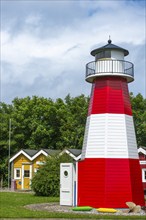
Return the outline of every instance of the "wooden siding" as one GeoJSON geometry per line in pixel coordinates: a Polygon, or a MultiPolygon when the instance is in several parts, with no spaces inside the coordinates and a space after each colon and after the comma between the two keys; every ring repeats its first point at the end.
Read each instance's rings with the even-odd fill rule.
{"type": "Polygon", "coordinates": [[[101,77],[96,80],[92,87],[92,89],[89,107],[88,110],[88,115],[95,114],[110,113],[123,114],[132,115],[131,105],[130,102],[128,90],[128,87],[126,79],[119,77],[101,77]]]}
{"type": "Polygon", "coordinates": [[[38,169],[42,166],[36,163],[39,162],[45,162],[46,158],[42,153],[41,155],[40,155],[36,158],[35,158],[33,162],[33,166],[32,171],[33,169],[32,173],[33,177],[35,173],[35,169],[38,169]]]}
{"type": "Polygon", "coordinates": [[[44,162],[45,160],[45,156],[42,154],[40,155],[32,161],[31,161],[26,157],[22,154],[20,155],[14,160],[13,171],[13,177],[14,175],[14,169],[16,168],[20,168],[21,170],[21,175],[19,179],[16,179],[16,185],[17,189],[30,189],[30,181],[32,177],[33,179],[34,173],[35,168],[37,168],[37,169],[42,165],[37,164],[37,162],[44,162]],[[30,170],[30,177],[28,178],[24,178],[23,175],[24,177],[24,172],[23,170],[24,169],[25,170],[30,170]],[[32,169],[30,169],[30,165],[32,165],[32,169]],[[23,167],[23,169],[22,169],[22,165],[23,167]],[[23,180],[23,184],[22,182],[23,180]],[[28,163],[30,164],[27,164],[28,163]]]}
{"type": "Polygon", "coordinates": [[[88,159],[78,162],[78,206],[91,206],[95,208],[101,207],[112,208],[126,208],[126,201],[132,201],[142,206],[144,205],[144,197],[142,189],[141,172],[139,164],[139,160],[133,159],[107,159],[103,158],[97,159],[96,158],[92,159],[88,159]]]}
{"type": "Polygon", "coordinates": [[[142,160],[146,161],[146,155],[142,154],[144,153],[139,153],[139,159],[142,160]]]}
{"type": "Polygon", "coordinates": [[[139,158],[138,153],[136,138],[134,126],[133,119],[133,117],[131,116],[126,115],[125,117],[126,127],[127,140],[128,150],[127,148],[129,158],[137,158],[137,159],[139,158]]]}
{"type": "Polygon", "coordinates": [[[94,114],[87,117],[87,121],[86,126],[84,138],[82,152],[82,159],[87,158],[133,158],[138,159],[138,154],[135,134],[133,122],[133,117],[128,115],[122,114],[94,114]]]}
{"type": "MultiPolygon", "coordinates": [[[[29,159],[22,154],[18,156],[14,161],[14,165],[13,166],[14,168],[12,169],[19,168],[21,169],[21,175],[19,179],[16,179],[16,188],[18,189],[22,189],[22,179],[23,175],[22,170],[22,163],[28,163],[31,161],[29,159]]],[[[13,172],[14,174],[14,169],[13,172]]]]}
{"type": "MultiPolygon", "coordinates": [[[[143,173],[145,169],[146,172],[146,164],[140,164],[142,175],[142,177],[143,189],[146,190],[146,181],[144,177],[144,173],[143,173]]],[[[141,160],[143,163],[145,161],[146,163],[146,159],[145,160],[141,160]]]]}
{"type": "Polygon", "coordinates": [[[22,167],[22,163],[31,162],[29,159],[22,154],[18,156],[14,161],[14,168],[21,168],[22,167]]]}

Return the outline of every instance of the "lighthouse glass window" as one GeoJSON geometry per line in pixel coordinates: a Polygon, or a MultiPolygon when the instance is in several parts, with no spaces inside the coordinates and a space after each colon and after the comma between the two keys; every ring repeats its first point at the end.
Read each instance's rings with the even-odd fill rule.
{"type": "Polygon", "coordinates": [[[111,51],[103,51],[97,54],[96,55],[96,62],[98,59],[107,58],[111,58],[111,51]]]}

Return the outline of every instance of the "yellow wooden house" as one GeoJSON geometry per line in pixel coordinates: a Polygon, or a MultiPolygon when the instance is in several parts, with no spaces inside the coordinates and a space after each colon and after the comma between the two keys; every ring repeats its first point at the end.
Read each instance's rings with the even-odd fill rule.
{"type": "Polygon", "coordinates": [[[34,150],[22,149],[10,159],[11,167],[11,177],[12,181],[11,185],[14,189],[27,190],[31,189],[31,181],[33,177],[40,167],[41,166],[43,165],[47,156],[51,156],[60,153],[60,151],[56,150],[48,149],[34,150]]]}

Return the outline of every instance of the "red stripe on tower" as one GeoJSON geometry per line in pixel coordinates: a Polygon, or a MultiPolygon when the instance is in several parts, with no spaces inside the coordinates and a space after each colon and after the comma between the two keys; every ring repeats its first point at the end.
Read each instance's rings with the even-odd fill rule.
{"type": "Polygon", "coordinates": [[[110,39],[107,44],[103,47],[94,50],[90,53],[95,57],[95,62],[91,62],[86,65],[86,81],[92,83],[92,88],[85,131],[82,152],[82,160],[78,162],[78,205],[82,206],[86,205],[94,207],[125,208],[127,201],[132,201],[139,205],[144,206],[144,195],[142,185],[141,169],[139,163],[137,147],[134,127],[131,107],[127,82],[131,82],[134,80],[133,75],[133,64],[124,60],[124,56],[128,55],[128,51],[115,45],[111,44],[110,39]]]}
{"type": "Polygon", "coordinates": [[[102,78],[96,79],[93,85],[93,87],[91,97],[89,106],[88,115],[95,114],[106,113],[110,113],[123,114],[132,115],[131,106],[129,96],[128,88],[127,84],[127,80],[125,78],[117,77],[104,77],[106,78],[102,78]]]}
{"type": "Polygon", "coordinates": [[[92,159],[90,158],[83,161],[79,162],[78,173],[79,178],[78,187],[78,206],[91,206],[97,208],[97,207],[114,208],[126,208],[125,202],[129,201],[133,201],[133,202],[142,206],[144,205],[144,198],[142,190],[142,185],[140,180],[141,178],[141,171],[139,165],[139,161],[136,159],[104,159],[106,158],[92,159]]]}

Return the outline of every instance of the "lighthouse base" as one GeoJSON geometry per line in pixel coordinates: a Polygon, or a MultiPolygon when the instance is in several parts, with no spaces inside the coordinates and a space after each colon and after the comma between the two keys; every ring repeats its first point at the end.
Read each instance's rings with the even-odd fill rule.
{"type": "Polygon", "coordinates": [[[78,206],[90,206],[96,208],[100,207],[107,208],[127,208],[126,202],[130,201],[138,205],[145,206],[144,199],[144,193],[141,178],[142,180],[140,167],[138,159],[123,159],[117,158],[119,159],[107,158],[109,159],[103,158],[86,158],[85,160],[78,162],[78,206]]]}

